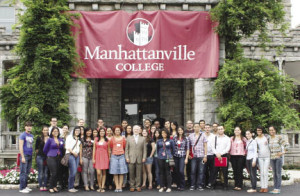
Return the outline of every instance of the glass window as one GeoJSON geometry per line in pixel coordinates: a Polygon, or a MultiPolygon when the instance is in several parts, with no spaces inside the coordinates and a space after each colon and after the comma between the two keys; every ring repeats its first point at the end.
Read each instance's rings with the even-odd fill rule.
{"type": "Polygon", "coordinates": [[[12,27],[15,23],[15,8],[13,7],[4,6],[0,6],[0,27],[6,27],[6,33],[12,33],[12,27]]]}

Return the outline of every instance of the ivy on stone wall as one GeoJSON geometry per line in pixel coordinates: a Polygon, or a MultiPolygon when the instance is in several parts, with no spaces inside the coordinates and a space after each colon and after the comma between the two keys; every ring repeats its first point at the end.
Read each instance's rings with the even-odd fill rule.
{"type": "Polygon", "coordinates": [[[288,27],[288,26],[285,22],[285,13],[283,4],[283,0],[222,0],[211,10],[212,18],[213,20],[218,22],[219,24],[216,30],[221,37],[225,38],[226,58],[231,59],[242,55],[242,48],[239,43],[242,38],[246,38],[251,36],[256,32],[258,33],[262,47],[265,47],[269,41],[268,35],[271,24],[283,34],[288,27]]]}
{"type": "Polygon", "coordinates": [[[296,129],[300,127],[299,112],[290,106],[299,104],[294,100],[294,94],[295,86],[292,79],[285,75],[281,75],[276,67],[270,62],[265,59],[258,61],[242,58],[239,59],[229,60],[228,59],[220,71],[218,77],[215,82],[214,91],[214,95],[222,100],[220,105],[217,110],[219,115],[219,117],[224,124],[228,134],[232,134],[235,126],[240,126],[244,131],[248,129],[254,130],[258,125],[265,127],[272,125],[281,130],[282,126],[287,129],[296,129]]]}
{"type": "Polygon", "coordinates": [[[2,115],[8,122],[9,128],[16,129],[17,117],[21,123],[21,129],[23,123],[29,120],[34,122],[34,127],[39,127],[45,124],[49,124],[51,117],[56,116],[59,120],[59,125],[70,120],[68,91],[72,82],[71,74],[75,68],[81,66],[77,61],[77,54],[75,51],[75,42],[70,30],[73,23],[72,18],[74,15],[65,12],[69,10],[67,6],[67,0],[24,0],[23,2],[26,8],[25,12],[19,19],[21,27],[19,41],[15,49],[16,54],[21,58],[18,64],[4,73],[7,79],[7,83],[1,87],[1,92],[0,96],[2,108],[2,115]]]}

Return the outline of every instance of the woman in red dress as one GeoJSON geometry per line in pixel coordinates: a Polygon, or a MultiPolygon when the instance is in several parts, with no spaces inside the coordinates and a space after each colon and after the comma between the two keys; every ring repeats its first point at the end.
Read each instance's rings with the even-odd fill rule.
{"type": "Polygon", "coordinates": [[[105,192],[106,172],[106,171],[109,167],[109,158],[110,160],[109,153],[109,149],[108,140],[105,135],[105,130],[104,128],[100,128],[99,133],[99,139],[97,138],[96,137],[94,141],[93,152],[93,162],[95,166],[95,168],[97,172],[97,179],[99,187],[98,192],[105,192]]]}

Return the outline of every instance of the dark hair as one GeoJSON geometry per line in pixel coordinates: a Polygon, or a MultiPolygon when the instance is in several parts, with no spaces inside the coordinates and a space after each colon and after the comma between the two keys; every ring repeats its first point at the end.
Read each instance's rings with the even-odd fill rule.
{"type": "Polygon", "coordinates": [[[161,125],[161,124],[160,120],[156,119],[153,121],[153,125],[155,122],[159,122],[160,127],[161,125]]]}
{"type": "MultiPolygon", "coordinates": [[[[172,124],[176,126],[175,130],[177,134],[178,128],[178,123],[175,121],[173,121],[169,124],[172,124]]],[[[172,126],[170,126],[170,130],[173,131],[172,128],[172,126]]]]}
{"type": "Polygon", "coordinates": [[[179,133],[178,132],[179,128],[183,130],[182,139],[186,138],[185,137],[185,133],[184,128],[183,126],[179,126],[176,132],[178,139],[179,137],[179,133]]]}
{"type": "Polygon", "coordinates": [[[25,128],[27,126],[32,127],[32,122],[30,121],[26,121],[28,122],[25,122],[24,126],[25,124],[25,128]]]}
{"type": "Polygon", "coordinates": [[[154,135],[157,129],[155,125],[151,125],[150,128],[150,133],[149,133],[151,138],[154,138],[154,135]],[[155,129],[153,133],[151,131],[152,127],[156,128],[155,129]]]}
{"type": "Polygon", "coordinates": [[[115,129],[118,128],[119,128],[122,133],[123,129],[121,125],[114,125],[112,128],[113,133],[115,134],[115,129]]]}
{"type": "Polygon", "coordinates": [[[149,121],[151,126],[151,121],[150,119],[146,119],[145,118],[144,123],[147,121],[149,121]]]}
{"type": "Polygon", "coordinates": [[[128,124],[128,120],[126,119],[124,119],[120,122],[123,123],[125,120],[128,124]]]}
{"type": "Polygon", "coordinates": [[[193,126],[198,125],[200,126],[200,123],[194,123],[193,126]]]}
{"type": "Polygon", "coordinates": [[[153,139],[156,143],[157,141],[157,140],[162,138],[161,131],[158,129],[156,129],[153,135],[153,139]],[[158,138],[155,137],[156,132],[160,133],[159,134],[158,138]]]}
{"type": "Polygon", "coordinates": [[[84,137],[85,131],[85,127],[83,126],[79,126],[80,128],[80,138],[83,137],[84,137]],[[83,131],[83,135],[82,136],[81,130],[82,128],[84,132],[83,131]]]}
{"type": "Polygon", "coordinates": [[[78,129],[80,130],[80,132],[78,136],[80,140],[81,128],[80,126],[75,126],[73,130],[73,135],[72,135],[75,140],[75,130],[78,129]]]}
{"type": "MultiPolygon", "coordinates": [[[[146,139],[146,143],[147,143],[152,140],[151,139],[149,132],[147,131],[149,130],[143,129],[142,130],[142,134],[144,130],[146,131],[147,135],[146,139]]],[[[144,137],[144,136],[143,135],[143,137],[144,137]]]]}
{"type": "Polygon", "coordinates": [[[98,132],[97,128],[94,128],[92,131],[93,140],[94,138],[95,140],[94,136],[93,132],[94,133],[95,130],[97,132],[97,136],[95,137],[99,137],[99,130],[98,132]]]}
{"type": "MultiPolygon", "coordinates": [[[[241,140],[243,138],[242,131],[240,127],[238,126],[237,126],[233,129],[239,128],[240,132],[241,130],[241,136],[240,134],[241,140]]],[[[233,141],[235,141],[235,137],[236,137],[234,133],[233,137],[233,141]]]]}
{"type": "Polygon", "coordinates": [[[200,119],[199,124],[202,122],[206,123],[205,122],[205,120],[201,120],[200,119]]]}
{"type": "Polygon", "coordinates": [[[264,129],[260,124],[258,127],[257,125],[256,131],[256,133],[259,128],[262,132],[263,133],[264,133],[264,129]]]}
{"type": "Polygon", "coordinates": [[[218,126],[220,125],[218,123],[214,122],[212,125],[216,124],[218,126]]]}
{"type": "Polygon", "coordinates": [[[276,133],[277,131],[277,130],[275,126],[274,125],[270,125],[272,126],[269,126],[268,130],[269,129],[272,127],[275,131],[276,133]]]}
{"type": "Polygon", "coordinates": [[[205,124],[205,126],[207,126],[211,127],[211,125],[209,124],[205,124]]]}
{"type": "Polygon", "coordinates": [[[53,138],[53,135],[52,134],[54,130],[57,130],[58,131],[58,135],[57,138],[61,137],[60,136],[60,132],[58,127],[54,127],[51,129],[50,136],[48,137],[53,138]]]}
{"type": "Polygon", "coordinates": [[[162,136],[162,132],[166,132],[167,136],[167,140],[168,139],[170,138],[170,134],[168,130],[166,128],[162,128],[161,130],[161,134],[162,136]]]}
{"type": "Polygon", "coordinates": [[[131,125],[127,125],[125,128],[125,137],[127,138],[128,135],[127,130],[128,127],[131,127],[131,131],[130,135],[132,135],[133,129],[132,131],[133,127],[131,125]]]}
{"type": "Polygon", "coordinates": [[[92,132],[91,137],[90,135],[92,141],[94,139],[93,136],[93,129],[89,127],[88,127],[84,129],[84,140],[86,143],[87,136],[87,132],[91,130],[92,132]]]}
{"type": "Polygon", "coordinates": [[[99,142],[101,138],[100,133],[101,130],[104,130],[104,134],[105,132],[104,137],[104,139],[107,143],[108,140],[106,136],[106,130],[104,128],[100,128],[99,131],[98,135],[100,136],[98,137],[99,139],[98,138],[99,142]]]}
{"type": "MultiPolygon", "coordinates": [[[[41,139],[44,144],[44,136],[43,132],[44,128],[48,128],[48,126],[46,125],[44,125],[42,126],[41,139]]],[[[49,135],[49,130],[48,132],[48,137],[49,135]]]]}

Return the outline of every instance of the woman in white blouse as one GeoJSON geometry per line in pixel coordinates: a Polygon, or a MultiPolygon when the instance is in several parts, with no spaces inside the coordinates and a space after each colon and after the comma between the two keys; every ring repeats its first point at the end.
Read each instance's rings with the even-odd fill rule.
{"type": "Polygon", "coordinates": [[[81,145],[80,138],[80,127],[78,126],[77,125],[74,129],[73,134],[68,136],[66,140],[66,147],[65,145],[66,150],[66,154],[70,153],[69,160],[69,172],[68,187],[68,191],[71,192],[76,192],[79,191],[74,188],[75,176],[77,172],[77,168],[79,164],[80,156],[79,157],[80,147],[80,143],[81,145]]]}
{"type": "Polygon", "coordinates": [[[257,144],[256,140],[253,140],[252,136],[252,132],[249,130],[246,131],[246,136],[247,140],[246,145],[247,154],[246,159],[246,164],[248,171],[250,175],[251,185],[251,189],[247,190],[247,192],[251,193],[256,192],[256,188],[257,180],[256,178],[257,174],[257,144]]]}

